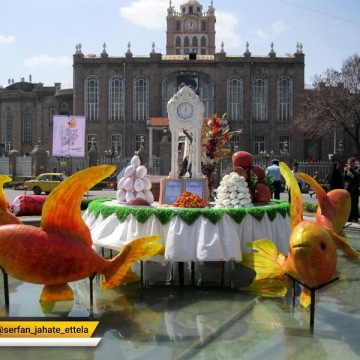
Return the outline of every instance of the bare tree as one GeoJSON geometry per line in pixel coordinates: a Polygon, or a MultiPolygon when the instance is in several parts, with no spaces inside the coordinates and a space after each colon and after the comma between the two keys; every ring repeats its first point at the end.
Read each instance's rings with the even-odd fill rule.
{"type": "Polygon", "coordinates": [[[313,88],[305,90],[299,94],[301,104],[300,110],[293,119],[294,125],[296,128],[303,132],[306,139],[318,139],[328,134],[341,129],[351,138],[356,147],[358,155],[360,152],[360,58],[358,54],[354,54],[344,61],[341,72],[331,69],[326,70],[324,74],[315,76],[313,82],[313,88]]]}

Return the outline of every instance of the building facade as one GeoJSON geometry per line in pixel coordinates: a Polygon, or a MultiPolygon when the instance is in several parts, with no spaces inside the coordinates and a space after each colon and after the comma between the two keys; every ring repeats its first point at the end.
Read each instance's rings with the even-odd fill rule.
{"type": "MultiPolygon", "coordinates": [[[[188,0],[176,12],[170,1],[167,12],[166,55],[156,52],[154,43],[149,46],[149,56],[132,55],[130,42],[124,56],[110,56],[104,42],[100,55],[85,55],[81,44],[77,44],[73,60],[73,89],[62,89],[60,83],[50,87],[24,82],[10,85],[0,90],[1,131],[0,140],[6,152],[14,148],[23,155],[29,152],[41,137],[44,148],[52,151],[52,114],[86,115],[86,141],[88,150],[94,142],[100,155],[110,151],[122,158],[130,157],[143,145],[149,158],[153,156],[161,157],[160,146],[167,128],[167,102],[179,90],[182,81],[187,79],[195,84],[195,90],[206,107],[204,117],[210,117],[215,113],[221,116],[225,113],[231,130],[243,129],[243,134],[234,137],[231,144],[234,150],[241,149],[257,155],[272,151],[279,155],[287,145],[292,158],[303,159],[309,156],[302,136],[293,128],[291,120],[299,105],[297,95],[304,87],[305,56],[301,44],[294,44],[294,54],[278,57],[274,45],[269,43],[269,52],[263,56],[253,56],[248,42],[243,54],[238,56],[227,56],[224,43],[218,52],[215,48],[215,11],[212,0],[206,13],[198,1],[188,0]]],[[[322,149],[325,159],[330,150],[322,149]]]]}

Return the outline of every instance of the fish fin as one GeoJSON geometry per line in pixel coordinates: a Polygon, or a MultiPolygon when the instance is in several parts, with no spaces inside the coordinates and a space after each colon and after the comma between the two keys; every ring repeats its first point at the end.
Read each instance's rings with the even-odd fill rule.
{"type": "Polygon", "coordinates": [[[11,181],[12,179],[12,178],[6,175],[0,174],[0,208],[3,209],[7,209],[8,207],[8,203],[6,199],[5,193],[3,185],[6,183],[11,181]]]}
{"type": "Polygon", "coordinates": [[[268,240],[257,240],[246,244],[246,245],[257,252],[247,253],[242,253],[243,257],[242,264],[247,267],[253,269],[256,273],[253,283],[246,287],[241,288],[241,290],[250,291],[258,295],[271,296],[281,296],[285,295],[290,284],[290,279],[284,274],[283,264],[286,258],[276,247],[272,241],[268,240]]]}
{"type": "Polygon", "coordinates": [[[305,173],[303,173],[299,172],[298,174],[297,172],[297,177],[308,184],[315,192],[317,198],[320,205],[321,207],[321,203],[326,199],[327,199],[327,194],[326,192],[314,178],[305,173]]]}
{"type": "Polygon", "coordinates": [[[340,236],[333,231],[328,229],[329,232],[331,236],[334,241],[336,247],[343,251],[345,254],[350,256],[359,258],[360,257],[360,253],[351,247],[346,238],[347,237],[344,237],[340,236]]]}
{"type": "Polygon", "coordinates": [[[311,293],[309,289],[306,288],[305,287],[301,293],[300,298],[300,304],[303,308],[307,308],[311,303],[311,293]]]}
{"type": "Polygon", "coordinates": [[[92,242],[90,230],[82,218],[80,207],[85,192],[87,191],[103,179],[110,175],[115,171],[116,167],[112,165],[99,165],[77,172],[60,183],[50,194],[44,203],[42,211],[42,217],[40,227],[47,232],[55,232],[64,236],[70,237],[86,243],[88,246],[92,246],[92,242]]]}
{"type": "Polygon", "coordinates": [[[295,177],[292,173],[289,167],[284,162],[280,162],[279,165],[281,174],[284,178],[289,188],[290,193],[291,197],[290,210],[290,225],[292,230],[303,220],[303,216],[302,197],[300,189],[295,177]]]}
{"type": "Polygon", "coordinates": [[[40,299],[40,302],[49,301],[61,301],[72,300],[74,299],[74,295],[73,291],[70,286],[66,283],[65,284],[47,285],[45,285],[42,291],[40,299]]]}
{"type": "Polygon", "coordinates": [[[164,254],[164,246],[158,243],[161,238],[157,235],[154,235],[137,239],[126,245],[120,253],[116,257],[111,260],[107,270],[104,274],[104,279],[101,286],[103,290],[115,287],[127,282],[127,281],[131,282],[136,281],[136,274],[133,273],[130,268],[135,262],[158,255],[164,254]]]}

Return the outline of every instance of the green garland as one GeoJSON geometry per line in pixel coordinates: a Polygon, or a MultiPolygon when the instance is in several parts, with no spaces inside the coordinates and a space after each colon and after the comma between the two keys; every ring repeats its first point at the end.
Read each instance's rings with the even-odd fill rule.
{"type": "Polygon", "coordinates": [[[104,202],[116,200],[115,198],[103,198],[90,201],[87,211],[92,214],[97,218],[100,213],[104,219],[115,213],[120,222],[124,222],[131,213],[139,223],[145,223],[152,214],[164,225],[168,222],[175,216],[179,217],[188,225],[192,225],[201,215],[215,225],[226,214],[230,216],[239,225],[247,214],[251,215],[259,221],[263,219],[266,213],[270,221],[274,221],[278,212],[284,219],[289,213],[289,202],[280,200],[270,200],[276,205],[270,206],[257,206],[246,208],[236,208],[223,209],[203,208],[193,209],[158,207],[146,207],[114,206],[104,205],[104,202]]]}

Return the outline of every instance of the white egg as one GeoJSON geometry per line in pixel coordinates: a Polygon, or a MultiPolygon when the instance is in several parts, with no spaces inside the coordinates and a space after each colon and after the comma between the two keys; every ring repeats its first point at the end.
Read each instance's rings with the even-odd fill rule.
{"type": "Polygon", "coordinates": [[[142,179],[147,173],[147,168],[145,166],[141,165],[140,166],[136,168],[135,173],[135,177],[138,178],[142,179]]]}
{"type": "Polygon", "coordinates": [[[125,190],[125,188],[124,183],[126,178],[124,177],[123,177],[119,180],[118,185],[118,189],[125,190]]]}
{"type": "Polygon", "coordinates": [[[134,183],[134,179],[133,179],[130,177],[129,177],[125,179],[124,184],[125,190],[129,191],[132,190],[133,190],[134,183]]]}
{"type": "Polygon", "coordinates": [[[135,178],[134,185],[134,190],[137,192],[139,192],[143,190],[144,188],[144,184],[143,179],[137,178],[136,180],[135,178]]]}
{"type": "Polygon", "coordinates": [[[135,198],[135,194],[131,191],[127,191],[125,197],[126,202],[127,202],[135,198]]]}
{"type": "Polygon", "coordinates": [[[128,166],[127,166],[124,173],[124,177],[129,177],[134,175],[135,171],[135,167],[134,165],[130,165],[128,166]]]}
{"type": "Polygon", "coordinates": [[[140,198],[145,199],[145,194],[141,191],[136,193],[136,198],[140,198]]]}
{"type": "Polygon", "coordinates": [[[151,191],[147,190],[144,191],[145,197],[145,198],[150,204],[154,202],[154,197],[151,191]]]}
{"type": "Polygon", "coordinates": [[[149,177],[143,177],[142,180],[144,184],[144,189],[142,190],[150,190],[152,186],[152,185],[151,181],[149,177]]]}
{"type": "Polygon", "coordinates": [[[141,164],[139,156],[136,155],[132,157],[131,161],[131,165],[133,165],[136,169],[141,164]]]}
{"type": "Polygon", "coordinates": [[[117,192],[116,197],[118,202],[124,202],[125,200],[126,192],[122,189],[121,189],[117,190],[117,192]]]}

